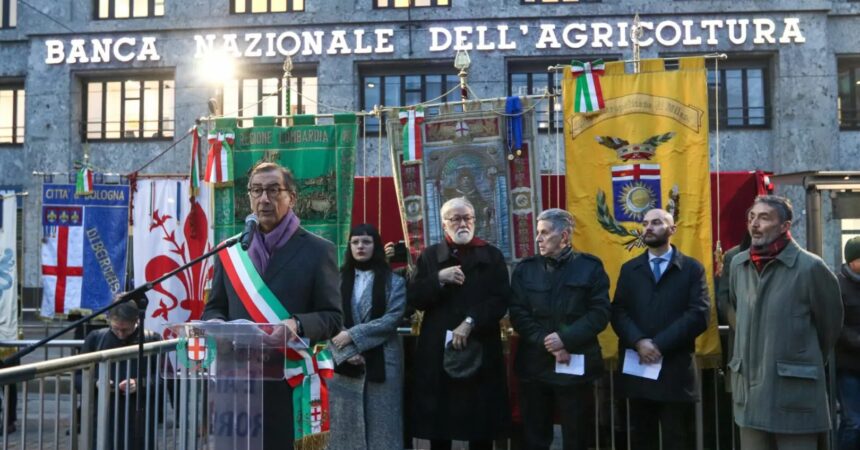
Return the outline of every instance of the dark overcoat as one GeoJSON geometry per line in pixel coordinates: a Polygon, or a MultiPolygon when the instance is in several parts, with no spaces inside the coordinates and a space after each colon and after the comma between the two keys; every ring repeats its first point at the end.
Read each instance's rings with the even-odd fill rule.
{"type": "Polygon", "coordinates": [[[418,259],[416,271],[407,288],[407,303],[423,313],[423,319],[417,343],[413,372],[414,394],[410,417],[414,437],[428,439],[485,440],[503,436],[508,427],[510,416],[506,376],[500,332],[499,320],[505,315],[510,295],[509,275],[502,253],[495,247],[488,245],[475,247],[460,260],[452,256],[447,243],[428,246],[418,259]],[[482,365],[474,376],[463,379],[453,379],[443,370],[443,358],[446,330],[454,330],[467,316],[472,317],[475,323],[469,338],[479,341],[483,347],[482,365]],[[439,285],[438,270],[460,264],[466,278],[463,285],[439,285]]]}
{"type": "Polygon", "coordinates": [[[597,336],[608,324],[610,315],[609,280],[601,261],[595,256],[582,253],[573,253],[570,258],[553,272],[545,270],[545,257],[537,256],[525,259],[517,265],[512,277],[513,295],[510,306],[510,317],[515,330],[520,337],[515,364],[517,374],[522,381],[536,381],[558,386],[566,386],[591,381],[601,376],[603,372],[603,360],[597,336]],[[555,373],[555,358],[544,346],[544,337],[557,331],[568,353],[584,355],[584,374],[579,376],[555,373]]]}
{"type": "MultiPolygon", "coordinates": [[[[335,249],[332,243],[309,232],[300,227],[283,247],[273,253],[262,279],[284,306],[289,313],[300,320],[305,337],[315,342],[327,340],[341,330],[342,317],[339,275],[336,264],[335,249]]],[[[285,381],[270,381],[263,384],[265,398],[263,415],[264,433],[264,449],[293,449],[293,426],[292,391],[285,381]]],[[[203,314],[203,320],[217,319],[228,320],[244,319],[253,320],[243,305],[218,259],[215,260],[211,292],[203,314]]]]}
{"type": "Polygon", "coordinates": [[[686,402],[696,400],[694,352],[696,338],[706,330],[710,315],[710,303],[704,268],[700,262],[683,254],[673,246],[673,257],[659,281],[655,282],[647,251],[623,265],[620,272],[612,306],[612,326],[619,339],[619,367],[623,370],[624,353],[628,349],[635,349],[635,343],[644,338],[651,338],[663,356],[662,368],[657,380],[622,374],[619,378],[620,388],[627,397],[669,402],[686,402]]]}

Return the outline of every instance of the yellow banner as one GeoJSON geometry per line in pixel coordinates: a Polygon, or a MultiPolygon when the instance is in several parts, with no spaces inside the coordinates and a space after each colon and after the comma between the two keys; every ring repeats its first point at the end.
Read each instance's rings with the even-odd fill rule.
{"type": "MultiPolygon", "coordinates": [[[[697,340],[697,352],[704,367],[715,367],[720,361],[720,346],[713,293],[713,261],[711,253],[711,206],[709,169],[707,80],[703,57],[679,59],[679,70],[665,71],[663,60],[644,60],[639,74],[626,74],[624,62],[609,62],[600,81],[606,107],[597,113],[573,113],[575,82],[569,70],[564,72],[563,99],[565,123],[567,208],[574,215],[576,223],[573,244],[577,250],[597,255],[603,262],[611,282],[612,296],[622,264],[646,250],[639,237],[641,219],[647,210],[658,206],[675,214],[678,229],[671,242],[683,253],[700,261],[705,267],[712,300],[709,329],[697,340]]],[[[599,336],[604,357],[613,358],[617,355],[617,337],[610,327],[599,336]]]]}

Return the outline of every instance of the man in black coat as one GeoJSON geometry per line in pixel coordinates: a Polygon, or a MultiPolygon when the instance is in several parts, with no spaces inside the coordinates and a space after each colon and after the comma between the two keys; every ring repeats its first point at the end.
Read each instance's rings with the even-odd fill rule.
{"type": "Polygon", "coordinates": [[[632,435],[637,449],[659,449],[659,431],[662,430],[663,449],[687,450],[693,447],[692,434],[693,403],[698,400],[695,388],[695,362],[694,357],[696,337],[706,330],[709,318],[709,297],[704,269],[701,263],[683,254],[669,242],[676,229],[672,215],[662,209],[653,209],[646,213],[643,222],[643,241],[649,247],[646,252],[624,264],[621,269],[612,306],[612,326],[619,338],[619,359],[622,363],[622,373],[619,378],[622,392],[629,400],[632,435]],[[625,355],[628,351],[634,352],[632,364],[662,364],[657,379],[626,374],[625,355]]]}
{"type": "MultiPolygon", "coordinates": [[[[284,321],[292,332],[313,342],[321,342],[340,332],[342,319],[339,279],[333,243],[304,230],[291,208],[296,198],[296,184],[290,171],[273,163],[263,163],[256,166],[250,174],[248,188],[251,210],[258,216],[260,232],[256,233],[248,251],[249,258],[264,282],[291,316],[284,321]]],[[[265,398],[263,409],[264,449],[293,449],[294,427],[292,390],[284,380],[263,382],[263,390],[265,398]]],[[[203,320],[233,320],[238,319],[255,320],[244,304],[220,259],[216,259],[210,296],[203,313],[203,320]]]]}
{"type": "Polygon", "coordinates": [[[506,312],[510,295],[509,274],[501,251],[474,236],[475,212],[471,203],[462,196],[446,201],[441,210],[446,241],[427,247],[418,259],[416,271],[407,288],[407,304],[424,313],[415,353],[413,375],[412,431],[415,437],[431,440],[431,450],[451,449],[451,440],[470,440],[469,449],[492,449],[494,439],[504,436],[509,424],[510,414],[499,322],[506,312]],[[445,353],[467,348],[475,342],[480,343],[481,350],[480,365],[475,373],[465,376],[445,370],[445,353]],[[452,342],[446,345],[446,333],[452,332],[452,342]]]}
{"type": "Polygon", "coordinates": [[[512,279],[513,295],[510,306],[511,321],[520,338],[514,367],[519,375],[525,450],[548,450],[553,440],[553,410],[558,406],[565,450],[586,450],[588,430],[583,424],[593,381],[603,374],[603,362],[597,335],[607,327],[610,318],[609,279],[598,257],[572,251],[570,239],[573,229],[573,216],[563,209],[549,209],[538,215],[536,239],[540,255],[525,259],[516,267],[512,279]],[[575,374],[560,372],[558,367],[581,368],[581,373],[575,374]]]}
{"type": "Polygon", "coordinates": [[[839,450],[860,448],[860,237],[854,237],[846,243],[844,250],[845,262],[836,274],[839,282],[844,310],[844,324],[836,348],[837,385],[841,414],[838,432],[839,450]]]}

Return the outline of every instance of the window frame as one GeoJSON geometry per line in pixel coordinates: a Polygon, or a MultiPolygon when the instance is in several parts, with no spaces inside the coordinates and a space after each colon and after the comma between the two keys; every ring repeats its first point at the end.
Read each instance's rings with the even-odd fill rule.
{"type": "Polygon", "coordinates": [[[166,3],[169,0],[162,0],[162,9],[161,14],[156,14],[155,5],[158,0],[106,0],[108,3],[107,17],[100,17],[101,10],[100,5],[101,0],[93,0],[94,7],[93,10],[93,15],[95,20],[120,20],[141,19],[159,17],[165,16],[167,6],[166,3]],[[116,1],[127,1],[129,4],[129,17],[116,17],[116,1]],[[134,16],[134,2],[146,1],[148,14],[144,16],[134,16]]]}
{"type": "Polygon", "coordinates": [[[0,0],[0,29],[13,29],[17,27],[17,0],[0,0]]]}
{"type": "Polygon", "coordinates": [[[26,117],[27,113],[26,108],[26,92],[24,80],[14,79],[9,80],[4,80],[0,81],[0,91],[12,91],[12,138],[11,142],[6,142],[0,141],[0,146],[22,146],[26,141],[26,117]],[[24,104],[22,123],[19,123],[18,112],[19,104],[22,100],[24,104]],[[18,140],[19,128],[21,129],[21,136],[18,140]],[[18,97],[23,93],[23,100],[18,97]]]}
{"type": "Polygon", "coordinates": [[[586,3],[601,3],[603,0],[520,0],[521,5],[561,5],[565,4],[586,3]]]}
{"type": "MultiPolygon", "coordinates": [[[[367,78],[374,77],[380,79],[380,87],[379,94],[380,102],[386,107],[403,107],[405,103],[407,92],[416,92],[406,88],[406,77],[421,76],[421,83],[420,102],[427,102],[427,76],[440,76],[441,89],[440,94],[448,91],[448,80],[449,76],[459,86],[459,78],[456,69],[449,63],[441,63],[434,61],[425,61],[417,60],[408,65],[399,64],[395,65],[385,65],[369,64],[359,68],[359,105],[365,109],[367,78]],[[388,77],[399,77],[399,85],[398,105],[384,104],[386,96],[386,84],[384,80],[388,77]]],[[[387,135],[386,124],[387,114],[377,123],[369,126],[380,126],[383,136],[387,135]]],[[[372,121],[367,119],[362,125],[368,133],[378,134],[378,129],[370,129],[367,123],[372,121]]],[[[436,114],[425,110],[425,116],[432,116],[436,114]]],[[[459,91],[449,95],[455,95],[459,98],[459,91]]]]}
{"type": "Polygon", "coordinates": [[[281,13],[289,13],[306,12],[307,0],[302,0],[302,9],[295,9],[295,0],[285,0],[287,6],[286,11],[272,11],[272,0],[266,0],[267,4],[267,7],[265,11],[258,11],[256,12],[252,11],[253,0],[230,0],[230,14],[242,15],[247,14],[258,14],[281,13]],[[245,11],[241,12],[237,12],[237,5],[240,1],[245,4],[245,11]]]}
{"type": "Polygon", "coordinates": [[[706,67],[708,72],[707,79],[709,118],[709,131],[715,131],[717,124],[722,130],[761,129],[767,130],[772,128],[772,111],[773,103],[771,98],[772,90],[771,86],[773,74],[773,55],[749,55],[717,63],[713,60],[706,60],[706,67]],[[729,124],[727,91],[726,86],[726,70],[742,70],[742,120],[743,124],[729,124]],[[748,69],[761,69],[762,73],[763,124],[749,124],[752,118],[750,114],[749,98],[748,69]],[[712,72],[719,76],[720,88],[716,106],[719,110],[719,125],[714,114],[715,109],[711,99],[714,88],[710,77],[712,72]],[[716,73],[715,68],[719,68],[719,73],[716,73]]]}
{"type": "Polygon", "coordinates": [[[390,4],[386,6],[380,6],[379,4],[380,0],[372,0],[373,4],[373,9],[384,10],[409,9],[414,8],[451,8],[454,0],[429,0],[431,4],[427,5],[416,5],[414,4],[416,0],[408,0],[409,4],[406,6],[395,6],[396,0],[385,0],[390,4]],[[447,4],[443,5],[437,4],[441,1],[447,1],[447,4]]]}
{"type": "MultiPolygon", "coordinates": [[[[236,103],[241,110],[235,117],[240,126],[247,121],[251,121],[255,116],[262,116],[263,101],[259,101],[263,98],[263,79],[277,78],[277,87],[279,91],[277,97],[277,116],[289,115],[284,113],[284,93],[282,89],[284,78],[282,69],[278,66],[259,66],[254,68],[246,69],[236,75],[233,80],[237,81],[237,96],[236,103]],[[256,114],[247,116],[247,110],[242,109],[242,100],[245,80],[257,80],[257,103],[256,114]]],[[[298,95],[291,95],[291,107],[298,107],[300,112],[296,114],[305,114],[305,108],[303,95],[303,85],[302,80],[306,78],[317,78],[317,100],[319,96],[319,81],[318,70],[316,66],[294,68],[291,72],[291,83],[295,81],[298,95]]],[[[227,87],[222,85],[218,101],[222,109],[221,114],[228,114],[234,112],[224,110],[227,87]]],[[[287,126],[286,119],[280,119],[280,126],[287,126]]]]}
{"type": "Polygon", "coordinates": [[[82,102],[81,138],[83,142],[133,142],[173,140],[176,136],[176,119],[175,114],[176,102],[176,87],[175,74],[160,72],[126,76],[100,76],[86,77],[81,80],[82,102]],[[139,133],[139,137],[128,137],[125,126],[126,106],[126,82],[140,82],[139,113],[140,118],[138,127],[135,131],[139,133]],[[159,81],[158,104],[158,127],[157,136],[144,136],[145,131],[145,104],[144,97],[145,83],[159,81]],[[108,129],[106,119],[107,113],[107,84],[112,82],[120,82],[120,97],[119,138],[107,138],[108,129]],[[100,138],[90,137],[89,124],[89,83],[102,83],[101,100],[100,138]],[[169,82],[173,84],[173,114],[170,119],[173,123],[173,128],[169,130],[165,129],[164,85],[169,82]],[[169,136],[164,134],[170,132],[169,136]]]}
{"type": "MultiPolygon", "coordinates": [[[[584,61],[593,61],[602,58],[606,63],[621,60],[618,55],[572,55],[555,58],[514,58],[506,60],[506,91],[508,96],[519,95],[513,92],[513,77],[517,74],[527,74],[528,95],[540,95],[533,93],[533,74],[546,73],[548,77],[547,89],[551,86],[561,92],[564,75],[563,70],[553,71],[548,71],[547,67],[558,65],[568,66],[571,60],[576,59],[584,61]]],[[[564,115],[562,98],[550,96],[549,101],[547,128],[541,128],[538,120],[536,129],[540,133],[553,133],[564,129],[564,115]],[[556,104],[560,105],[557,112],[555,108],[556,104]]]]}
{"type": "Polygon", "coordinates": [[[860,131],[860,83],[860,55],[836,55],[837,85],[837,120],[840,131],[860,131]],[[842,93],[839,85],[840,81],[840,73],[846,65],[849,73],[849,88],[848,97],[853,100],[852,108],[846,110],[853,113],[853,119],[846,125],[843,120],[843,113],[846,109],[842,99],[842,93]]]}

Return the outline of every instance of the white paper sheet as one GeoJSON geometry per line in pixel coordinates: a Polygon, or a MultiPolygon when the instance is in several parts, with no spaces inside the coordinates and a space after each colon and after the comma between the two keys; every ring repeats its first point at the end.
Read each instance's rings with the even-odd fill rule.
{"type": "Polygon", "coordinates": [[[585,365],[584,354],[571,354],[571,360],[566,364],[556,362],[555,368],[555,372],[561,374],[575,375],[580,376],[584,375],[585,365]]]}
{"type": "Polygon", "coordinates": [[[662,357],[657,363],[649,364],[640,364],[639,354],[635,351],[630,349],[626,349],[623,367],[623,373],[629,375],[646,378],[653,380],[657,380],[659,376],[662,366],[662,357]]]}

